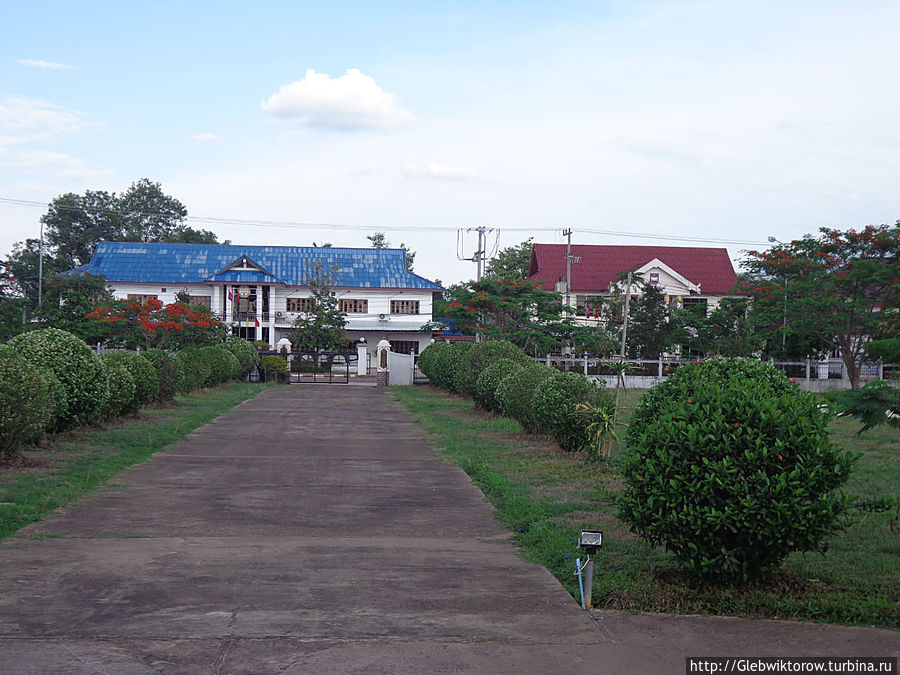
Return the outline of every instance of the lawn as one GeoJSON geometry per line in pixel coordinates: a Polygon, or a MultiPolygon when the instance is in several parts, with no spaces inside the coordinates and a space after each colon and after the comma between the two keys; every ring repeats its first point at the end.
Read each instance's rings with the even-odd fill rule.
{"type": "MultiPolygon", "coordinates": [[[[634,536],[616,516],[616,495],[623,489],[618,469],[624,449],[615,447],[608,464],[590,463],[581,455],[563,452],[548,438],[525,434],[516,422],[475,410],[472,402],[429,387],[394,387],[392,393],[430,434],[447,459],[456,463],[472,477],[496,509],[497,515],[509,528],[524,557],[547,567],[574,596],[578,593],[574,559],[581,554],[575,544],[580,529],[603,529],[605,545],[595,559],[593,603],[596,607],[688,614],[699,613],[794,619],[846,624],[900,627],[900,517],[896,504],[900,483],[900,432],[882,426],[857,437],[858,423],[848,417],[832,421],[833,438],[843,447],[861,454],[846,491],[851,498],[895,501],[889,510],[854,510],[854,525],[831,540],[828,554],[794,554],[787,559],[780,573],[767,581],[736,589],[693,584],[677,568],[671,555],[634,536]]],[[[642,392],[631,391],[626,398],[623,419],[625,423],[642,392]]]]}
{"type": "Polygon", "coordinates": [[[130,466],[146,461],[156,452],[186,436],[190,432],[272,385],[243,383],[235,383],[193,393],[176,399],[174,404],[142,408],[138,415],[112,420],[103,427],[88,427],[51,437],[49,447],[32,449],[23,453],[28,465],[19,467],[0,466],[0,540],[30,523],[40,520],[53,511],[87,495],[130,466]]]}

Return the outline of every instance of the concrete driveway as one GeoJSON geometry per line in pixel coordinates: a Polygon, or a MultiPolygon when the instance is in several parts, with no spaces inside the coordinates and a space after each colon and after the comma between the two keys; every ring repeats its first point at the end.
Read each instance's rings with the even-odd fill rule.
{"type": "Polygon", "coordinates": [[[0,544],[0,673],[551,673],[685,673],[685,656],[897,656],[900,634],[892,631],[783,622],[598,612],[596,621],[583,612],[545,569],[520,560],[488,504],[462,471],[439,460],[423,431],[382,390],[341,385],[288,385],[265,391],[128,472],[101,492],[0,544]]]}

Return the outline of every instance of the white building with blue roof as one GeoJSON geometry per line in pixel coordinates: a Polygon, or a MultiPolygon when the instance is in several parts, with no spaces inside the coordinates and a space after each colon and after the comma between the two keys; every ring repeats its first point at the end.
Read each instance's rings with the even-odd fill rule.
{"type": "Polygon", "coordinates": [[[102,242],[97,247],[90,263],[72,272],[102,275],[116,298],[142,302],[152,297],[166,303],[174,302],[177,293],[187,293],[194,303],[206,306],[232,327],[235,333],[251,340],[265,340],[274,349],[280,339],[288,336],[294,321],[306,308],[311,292],[308,284],[318,267],[329,273],[331,289],[347,319],[348,343],[365,339],[371,353],[382,338],[390,341],[394,351],[418,354],[430,343],[431,333],[422,332],[422,326],[432,320],[432,293],[443,290],[440,286],[407,270],[404,250],[396,249],[102,242]]]}

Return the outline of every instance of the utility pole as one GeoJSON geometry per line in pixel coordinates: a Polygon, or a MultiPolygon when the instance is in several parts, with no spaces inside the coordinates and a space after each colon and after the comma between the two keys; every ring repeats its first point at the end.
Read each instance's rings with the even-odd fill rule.
{"type": "Polygon", "coordinates": [[[630,293],[632,281],[632,272],[629,272],[627,276],[627,283],[624,308],[623,321],[623,329],[620,354],[620,360],[624,360],[626,349],[627,333],[629,313],[629,307],[630,293]]]}
{"type": "Polygon", "coordinates": [[[466,232],[476,232],[478,235],[478,240],[477,249],[471,257],[464,257],[461,251],[462,243],[460,237],[462,230],[458,230],[457,255],[457,259],[472,261],[476,262],[477,268],[476,281],[481,281],[484,273],[484,265],[487,259],[486,242],[486,234],[494,232],[495,228],[488,228],[484,226],[477,226],[479,227],[467,228],[466,232]]]}
{"type": "Polygon", "coordinates": [[[38,308],[40,308],[42,303],[42,287],[43,275],[42,271],[43,261],[43,243],[44,245],[43,230],[44,225],[42,217],[40,227],[39,261],[38,272],[38,308]]]}
{"type": "Polygon", "coordinates": [[[580,257],[571,255],[571,244],[572,228],[562,230],[562,235],[567,238],[566,269],[566,285],[565,302],[567,309],[571,306],[571,267],[573,262],[577,263],[580,262],[580,257]]]}

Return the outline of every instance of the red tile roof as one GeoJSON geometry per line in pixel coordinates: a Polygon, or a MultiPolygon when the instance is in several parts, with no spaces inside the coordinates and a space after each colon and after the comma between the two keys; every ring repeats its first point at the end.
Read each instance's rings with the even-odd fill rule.
{"type": "MultiPolygon", "coordinates": [[[[580,258],[580,262],[572,264],[572,278],[571,283],[573,291],[605,291],[620,273],[636,270],[656,258],[695,284],[699,285],[703,294],[719,295],[732,293],[737,278],[726,249],[718,248],[658,246],[572,245],[572,255],[580,258]]],[[[528,280],[540,283],[546,288],[553,289],[557,281],[566,277],[566,244],[534,244],[528,280]]]]}

